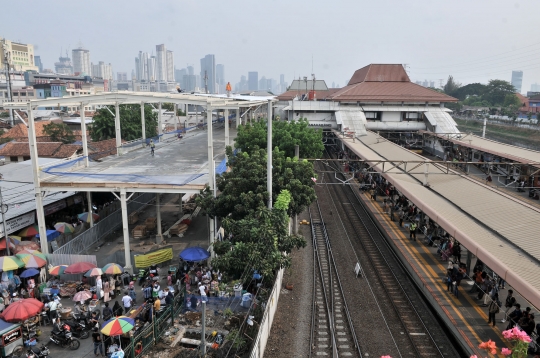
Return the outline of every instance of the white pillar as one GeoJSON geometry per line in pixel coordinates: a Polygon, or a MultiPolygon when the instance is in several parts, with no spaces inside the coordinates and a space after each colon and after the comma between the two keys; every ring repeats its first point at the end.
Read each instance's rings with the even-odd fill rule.
{"type": "Polygon", "coordinates": [[[90,218],[90,227],[92,227],[94,226],[92,205],[91,193],[89,190],[87,193],[87,207],[90,218]]]}
{"type": "MultiPolygon", "coordinates": [[[[214,193],[215,198],[214,181],[215,173],[215,169],[213,157],[213,139],[212,116],[212,108],[208,103],[207,108],[207,121],[208,151],[209,183],[210,191],[214,193]]],[[[214,218],[209,216],[209,237],[210,245],[212,245],[215,239],[214,226],[214,218]]],[[[213,247],[211,248],[212,258],[214,255],[213,247]]]]}
{"type": "Polygon", "coordinates": [[[125,188],[121,188],[120,191],[121,210],[122,216],[123,235],[124,243],[125,263],[125,268],[127,272],[133,273],[133,268],[131,263],[130,248],[129,228],[128,224],[127,201],[126,195],[127,195],[125,188]]]}
{"type": "Polygon", "coordinates": [[[141,118],[142,136],[142,146],[145,147],[146,145],[146,138],[145,119],[145,106],[144,102],[141,102],[141,118]]]}
{"type": "Polygon", "coordinates": [[[156,242],[157,244],[161,243],[163,238],[162,237],[161,217],[160,206],[160,194],[156,192],[156,215],[157,229],[156,242]]]}
{"type": "Polygon", "coordinates": [[[82,140],[83,150],[84,162],[84,166],[87,167],[89,166],[88,148],[87,139],[87,135],[85,119],[84,103],[81,102],[80,105],[81,130],[82,140]]]}
{"type": "Polygon", "coordinates": [[[237,108],[236,111],[236,127],[238,130],[238,128],[240,124],[240,108],[237,108]]]}
{"type": "Polygon", "coordinates": [[[115,104],[115,128],[116,138],[117,156],[121,155],[120,151],[121,143],[121,137],[120,118],[119,104],[117,101],[115,104]]]}
{"type": "MultiPolygon", "coordinates": [[[[162,123],[162,104],[163,103],[159,102],[158,111],[158,133],[160,136],[163,134],[162,123]]],[[[161,137],[160,138],[157,140],[161,140],[161,137]]]]}
{"type": "Polygon", "coordinates": [[[175,104],[174,107],[174,119],[175,117],[174,128],[176,132],[178,129],[178,120],[179,122],[178,113],[178,104],[175,104]]]}
{"type": "Polygon", "coordinates": [[[183,198],[184,194],[180,193],[179,196],[179,214],[182,215],[183,215],[183,198]]]}
{"type": "Polygon", "coordinates": [[[229,110],[227,109],[224,110],[225,124],[225,146],[229,146],[229,110]]]}
{"type": "Polygon", "coordinates": [[[27,105],[29,140],[29,145],[32,167],[34,186],[34,191],[36,202],[36,209],[40,240],[41,250],[43,254],[49,254],[49,249],[46,232],[45,218],[43,206],[42,192],[40,187],[39,168],[35,126],[33,114],[33,109],[30,102],[27,105]]]}
{"type": "Polygon", "coordinates": [[[267,117],[268,115],[267,124],[267,161],[267,190],[269,195],[268,202],[268,209],[272,209],[272,100],[268,100],[268,112],[267,117]]]}

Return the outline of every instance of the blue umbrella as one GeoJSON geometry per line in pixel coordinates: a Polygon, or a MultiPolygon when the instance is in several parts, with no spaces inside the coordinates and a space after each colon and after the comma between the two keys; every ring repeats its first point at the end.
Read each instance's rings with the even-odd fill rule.
{"type": "Polygon", "coordinates": [[[183,250],[179,255],[184,261],[187,261],[196,262],[205,260],[210,257],[210,253],[206,250],[200,247],[194,246],[196,247],[189,247],[183,250]]]}
{"type": "Polygon", "coordinates": [[[22,278],[26,278],[34,276],[39,274],[40,272],[40,271],[34,268],[29,268],[31,269],[27,269],[21,273],[20,277],[22,278]]]}

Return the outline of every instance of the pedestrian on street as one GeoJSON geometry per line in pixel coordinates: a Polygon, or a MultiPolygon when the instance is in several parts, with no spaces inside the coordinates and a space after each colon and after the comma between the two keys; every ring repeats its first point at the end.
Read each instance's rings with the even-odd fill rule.
{"type": "Polygon", "coordinates": [[[150,145],[151,151],[151,155],[154,156],[155,146],[155,144],[152,138],[150,141],[149,147],[150,145]]]}
{"type": "Polygon", "coordinates": [[[103,286],[101,276],[97,276],[96,283],[96,290],[97,298],[98,300],[102,298],[101,293],[103,286]]]}
{"type": "Polygon", "coordinates": [[[94,346],[94,355],[97,356],[98,356],[97,351],[99,348],[100,355],[103,356],[104,356],[103,350],[102,339],[101,335],[99,332],[98,327],[93,327],[95,328],[92,328],[93,333],[92,334],[92,338],[94,346]]]}
{"type": "Polygon", "coordinates": [[[127,291],[125,291],[124,296],[122,299],[123,305],[124,305],[124,309],[126,314],[130,311],[132,304],[132,299],[129,295],[127,291]]]}
{"type": "Polygon", "coordinates": [[[504,308],[504,316],[502,320],[501,321],[502,323],[506,322],[507,317],[508,315],[508,313],[516,303],[516,300],[514,296],[513,298],[513,291],[511,288],[508,292],[507,299],[506,297],[504,308]]]}

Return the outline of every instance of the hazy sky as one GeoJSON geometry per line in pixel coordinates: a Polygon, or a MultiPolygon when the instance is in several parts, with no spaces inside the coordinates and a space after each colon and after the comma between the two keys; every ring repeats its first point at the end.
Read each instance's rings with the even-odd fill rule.
{"type": "Polygon", "coordinates": [[[445,80],[451,74],[461,83],[485,82],[493,78],[510,80],[512,70],[524,70],[523,93],[530,89],[531,83],[540,83],[539,0],[375,0],[314,0],[306,1],[288,0],[175,0],[86,1],[58,0],[24,2],[3,0],[0,35],[12,40],[34,44],[46,68],[51,68],[63,50],[76,48],[80,44],[89,49],[92,62],[104,61],[113,65],[113,70],[131,73],[138,50],[155,53],[155,45],[163,43],[174,52],[176,69],[193,64],[198,75],[200,68],[200,58],[209,53],[216,55],[216,63],[225,64],[226,80],[234,84],[250,70],[279,81],[279,74],[283,73],[288,83],[295,76],[311,76],[313,55],[315,77],[344,86],[356,69],[371,63],[405,63],[412,80],[445,80]]]}

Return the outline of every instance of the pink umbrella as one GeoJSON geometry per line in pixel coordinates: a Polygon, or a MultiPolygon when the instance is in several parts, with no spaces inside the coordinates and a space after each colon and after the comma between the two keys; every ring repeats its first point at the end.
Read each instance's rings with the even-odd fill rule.
{"type": "Polygon", "coordinates": [[[64,274],[79,274],[84,273],[92,269],[92,268],[96,268],[96,265],[93,264],[88,262],[78,262],[68,266],[64,272],[64,274]]]}

